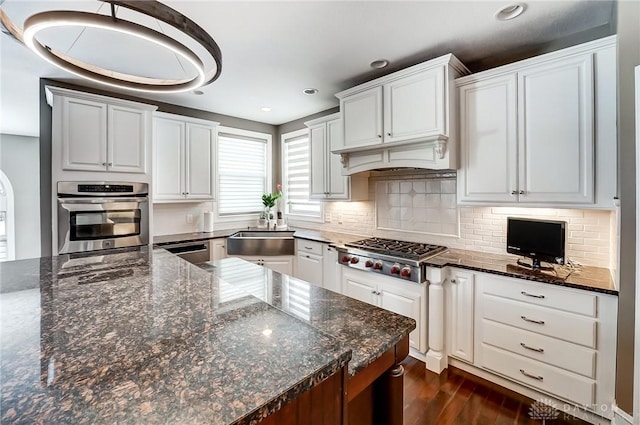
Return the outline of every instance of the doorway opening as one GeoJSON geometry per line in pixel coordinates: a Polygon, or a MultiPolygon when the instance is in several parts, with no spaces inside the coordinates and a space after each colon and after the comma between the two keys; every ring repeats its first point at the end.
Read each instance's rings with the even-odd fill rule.
{"type": "Polygon", "coordinates": [[[9,261],[15,259],[15,236],[14,201],[14,195],[12,186],[6,175],[0,169],[0,261],[9,261]]]}

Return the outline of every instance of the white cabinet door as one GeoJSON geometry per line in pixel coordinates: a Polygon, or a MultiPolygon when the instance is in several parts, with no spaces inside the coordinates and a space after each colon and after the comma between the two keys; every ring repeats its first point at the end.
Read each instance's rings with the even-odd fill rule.
{"type": "Polygon", "coordinates": [[[449,313],[449,324],[448,326],[450,334],[449,343],[449,354],[458,358],[472,363],[474,358],[474,304],[475,282],[475,274],[456,270],[452,270],[450,275],[447,302],[447,310],[449,313]]]}
{"type": "Polygon", "coordinates": [[[226,239],[215,239],[211,241],[211,260],[218,260],[223,259],[227,257],[226,246],[226,239]]]}
{"type": "Polygon", "coordinates": [[[326,138],[326,123],[315,125],[309,128],[310,134],[310,197],[325,198],[328,192],[327,187],[326,162],[327,149],[326,138]]]}
{"type": "Polygon", "coordinates": [[[592,54],[584,54],[526,68],[518,73],[519,154],[519,188],[521,192],[518,202],[594,203],[594,125],[593,64],[592,54]]]}
{"type": "Polygon", "coordinates": [[[63,108],[61,128],[62,132],[62,170],[106,171],[107,159],[107,105],[103,103],[69,97],[62,97],[62,104],[63,108]]]}
{"type": "Polygon", "coordinates": [[[342,111],[343,123],[343,148],[351,148],[367,146],[374,146],[382,143],[382,87],[378,86],[349,96],[341,100],[340,110],[342,111]]]}
{"type": "Polygon", "coordinates": [[[153,166],[154,186],[154,200],[168,200],[184,198],[184,172],[183,167],[184,161],[183,157],[184,153],[185,123],[181,121],[161,118],[154,118],[154,162],[153,166]]]}
{"type": "Polygon", "coordinates": [[[187,123],[186,128],[185,163],[185,175],[186,179],[185,192],[187,198],[194,199],[213,199],[213,160],[215,129],[214,127],[199,124],[187,123]]]}
{"type": "Polygon", "coordinates": [[[461,166],[458,172],[458,200],[465,201],[516,202],[518,189],[517,170],[518,159],[517,142],[516,89],[517,80],[515,73],[476,82],[459,87],[460,109],[461,166]]]}
{"type": "Polygon", "coordinates": [[[377,289],[377,285],[366,279],[360,274],[365,272],[354,271],[345,267],[342,274],[342,291],[344,295],[348,296],[373,305],[378,305],[377,289]]]}
{"type": "Polygon", "coordinates": [[[302,251],[298,251],[296,261],[296,277],[319,286],[323,286],[323,256],[318,255],[302,251]]]}
{"type": "Polygon", "coordinates": [[[330,146],[339,144],[338,140],[342,138],[342,120],[339,119],[326,122],[326,131],[327,141],[325,149],[326,154],[325,159],[326,159],[327,187],[329,194],[329,198],[336,199],[349,199],[349,177],[343,176],[342,171],[343,167],[341,161],[340,155],[331,153],[330,146]]]}
{"type": "Polygon", "coordinates": [[[422,332],[421,325],[422,319],[421,315],[422,311],[421,306],[425,301],[421,291],[424,291],[424,285],[415,285],[421,287],[414,290],[407,287],[408,283],[404,282],[400,285],[383,282],[379,282],[378,286],[378,290],[380,297],[380,307],[386,310],[408,317],[413,318],[416,322],[416,329],[409,334],[409,345],[422,352],[426,351],[426,342],[421,339],[422,332]]]}
{"type": "Polygon", "coordinates": [[[445,67],[437,67],[412,76],[402,78],[384,85],[384,143],[390,143],[418,139],[441,134],[446,134],[445,123],[444,82],[445,67]]]}
{"type": "Polygon", "coordinates": [[[272,270],[291,276],[293,275],[293,256],[289,257],[264,257],[261,265],[272,270]]]}
{"type": "Polygon", "coordinates": [[[325,245],[323,256],[323,288],[336,292],[341,293],[341,282],[342,268],[345,267],[338,263],[338,254],[335,248],[331,247],[325,245]]]}
{"type": "Polygon", "coordinates": [[[108,127],[107,136],[108,140],[107,153],[107,163],[109,171],[135,173],[146,173],[146,152],[148,112],[140,110],[117,105],[108,105],[108,127]]]}

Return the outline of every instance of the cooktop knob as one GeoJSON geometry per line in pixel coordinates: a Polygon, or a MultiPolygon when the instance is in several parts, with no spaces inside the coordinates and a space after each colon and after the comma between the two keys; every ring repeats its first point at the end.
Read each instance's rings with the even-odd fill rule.
{"type": "Polygon", "coordinates": [[[350,260],[351,263],[354,264],[358,263],[359,259],[358,257],[352,257],[350,260]]]}
{"type": "Polygon", "coordinates": [[[344,255],[341,260],[342,263],[346,263],[350,261],[350,257],[348,255],[344,255]]]}
{"type": "Polygon", "coordinates": [[[365,267],[372,267],[374,264],[372,260],[367,260],[365,263],[365,267]]]}
{"type": "Polygon", "coordinates": [[[406,266],[405,267],[404,266],[400,272],[400,275],[404,277],[409,277],[411,273],[411,271],[410,267],[406,266]]]}
{"type": "Polygon", "coordinates": [[[383,266],[383,263],[380,261],[376,261],[373,266],[374,269],[377,270],[382,270],[383,266]]]}
{"type": "Polygon", "coordinates": [[[394,264],[391,268],[391,274],[399,274],[400,270],[400,265],[398,264],[394,264]]]}

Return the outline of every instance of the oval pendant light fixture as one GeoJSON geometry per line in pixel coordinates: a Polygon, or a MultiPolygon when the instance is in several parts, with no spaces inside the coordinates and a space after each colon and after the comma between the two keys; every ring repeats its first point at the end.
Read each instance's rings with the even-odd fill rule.
{"type": "Polygon", "coordinates": [[[111,4],[111,16],[79,11],[50,11],[38,13],[26,19],[22,30],[12,23],[4,11],[0,7],[0,22],[11,35],[41,57],[59,68],[83,78],[112,87],[142,92],[159,93],[175,93],[191,91],[215,81],[220,76],[222,68],[221,52],[215,41],[197,24],[175,10],[157,1],[115,0],[100,0],[111,4]],[[190,79],[160,79],[121,73],[77,60],[53,49],[40,42],[36,37],[40,31],[50,28],[68,27],[70,26],[91,27],[126,34],[153,43],[169,50],[190,63],[196,71],[196,76],[190,79]],[[213,64],[210,69],[206,70],[202,59],[183,44],[166,35],[142,25],[116,18],[114,6],[121,6],[156,19],[174,27],[202,46],[211,57],[213,64]]]}

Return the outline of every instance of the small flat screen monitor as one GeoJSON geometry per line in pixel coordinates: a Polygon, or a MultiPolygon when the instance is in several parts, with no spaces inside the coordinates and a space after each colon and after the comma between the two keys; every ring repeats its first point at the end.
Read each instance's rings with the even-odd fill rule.
{"type": "Polygon", "coordinates": [[[565,260],[565,231],[566,223],[562,221],[555,221],[527,219],[508,217],[507,222],[507,252],[513,254],[524,256],[532,259],[532,268],[541,268],[540,263],[542,261],[555,264],[564,264],[565,260]]]}

